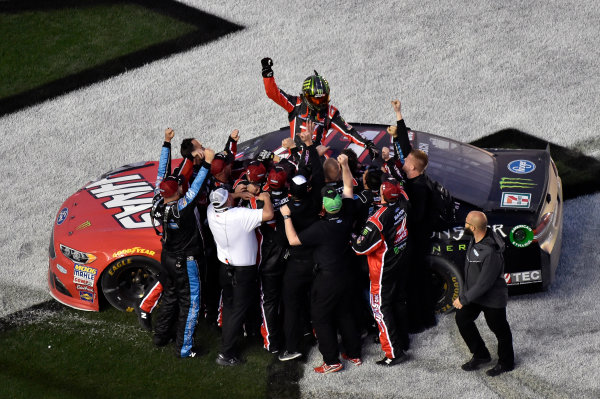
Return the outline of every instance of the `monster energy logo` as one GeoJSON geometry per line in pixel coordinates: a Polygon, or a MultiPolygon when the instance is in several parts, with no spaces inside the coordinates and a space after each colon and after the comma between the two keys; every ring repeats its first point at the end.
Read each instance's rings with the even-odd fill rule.
{"type": "Polygon", "coordinates": [[[514,178],[504,177],[500,179],[500,189],[511,188],[531,188],[536,186],[538,184],[534,183],[532,179],[522,178],[514,178]]]}

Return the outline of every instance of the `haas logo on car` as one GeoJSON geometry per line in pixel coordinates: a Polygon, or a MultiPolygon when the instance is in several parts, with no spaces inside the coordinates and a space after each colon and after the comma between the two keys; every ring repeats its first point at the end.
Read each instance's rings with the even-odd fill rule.
{"type": "Polygon", "coordinates": [[[109,198],[110,199],[102,204],[106,209],[118,208],[122,211],[112,216],[120,223],[123,228],[132,229],[152,227],[152,223],[149,211],[152,205],[152,196],[148,197],[147,194],[153,192],[154,188],[146,181],[138,181],[144,178],[137,174],[112,178],[106,178],[90,184],[86,188],[95,199],[109,198]]]}

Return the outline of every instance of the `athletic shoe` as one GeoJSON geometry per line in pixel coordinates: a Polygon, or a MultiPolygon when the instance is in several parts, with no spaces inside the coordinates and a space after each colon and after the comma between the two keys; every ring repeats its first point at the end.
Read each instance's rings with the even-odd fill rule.
{"type": "Polygon", "coordinates": [[[152,331],[151,314],[140,309],[139,306],[135,306],[135,311],[137,315],[140,326],[145,330],[149,332],[151,332],[152,331]]]}
{"type": "Polygon", "coordinates": [[[512,371],[514,368],[514,366],[505,366],[498,363],[497,365],[492,368],[486,371],[486,374],[491,377],[494,377],[506,372],[512,371]]]}
{"type": "Polygon", "coordinates": [[[409,356],[405,352],[401,352],[399,356],[392,358],[385,357],[381,360],[376,362],[376,364],[383,366],[390,367],[395,365],[400,364],[408,360],[409,360],[409,356]]]}
{"type": "Polygon", "coordinates": [[[362,360],[360,357],[354,358],[350,358],[346,353],[342,353],[342,358],[352,363],[357,366],[363,365],[362,364],[362,360]]]}
{"type": "Polygon", "coordinates": [[[332,365],[329,365],[325,363],[324,362],[321,366],[314,368],[315,373],[326,374],[336,372],[337,372],[343,369],[343,365],[341,363],[337,363],[332,365]]]}
{"type": "Polygon", "coordinates": [[[233,356],[231,357],[227,357],[219,352],[216,362],[217,364],[223,366],[234,366],[241,365],[243,362],[239,359],[233,356]]]}
{"type": "Polygon", "coordinates": [[[487,363],[491,361],[491,357],[479,358],[478,358],[474,356],[470,360],[461,366],[461,368],[465,371],[472,371],[476,370],[482,365],[487,363]]]}
{"type": "Polygon", "coordinates": [[[286,349],[284,352],[279,355],[278,359],[281,361],[287,361],[292,360],[298,358],[302,356],[302,353],[298,352],[288,352],[286,349]]]}
{"type": "Polygon", "coordinates": [[[265,348],[264,349],[270,353],[273,354],[275,354],[279,353],[279,348],[275,346],[271,345],[271,347],[269,349],[265,348]]]}

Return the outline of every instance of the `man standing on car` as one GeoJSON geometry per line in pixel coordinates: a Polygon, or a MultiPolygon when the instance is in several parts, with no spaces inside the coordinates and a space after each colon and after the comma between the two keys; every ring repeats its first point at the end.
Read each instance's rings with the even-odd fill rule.
{"type": "Polygon", "coordinates": [[[329,95],[330,91],[328,82],[316,72],[304,80],[300,96],[290,95],[279,89],[274,79],[272,70],[273,62],[269,57],[261,59],[263,81],[267,96],[287,111],[290,124],[290,135],[298,151],[304,146],[299,134],[307,129],[306,122],[311,121],[315,122],[316,128],[311,131],[315,144],[320,145],[331,127],[347,139],[367,149],[373,159],[377,156],[378,152],[373,142],[362,137],[352,126],[345,122],[337,108],[329,104],[329,95]]]}
{"type": "Polygon", "coordinates": [[[222,315],[222,341],[221,350],[216,360],[217,364],[224,366],[234,366],[242,363],[237,356],[235,345],[237,337],[241,331],[248,308],[254,301],[253,296],[256,292],[257,272],[257,259],[258,243],[255,230],[262,222],[271,220],[275,216],[269,193],[263,192],[256,198],[263,202],[263,209],[251,209],[234,206],[234,196],[222,187],[211,192],[209,197],[210,203],[207,210],[208,223],[214,237],[217,249],[217,255],[219,262],[219,280],[221,285],[223,306],[222,315]]]}
{"type": "Polygon", "coordinates": [[[194,214],[195,207],[194,201],[210,169],[210,164],[214,157],[214,151],[208,148],[203,151],[203,165],[184,196],[182,182],[170,174],[171,153],[170,149],[174,131],[167,128],[160,158],[156,186],[159,195],[155,195],[151,212],[153,219],[158,221],[162,226],[162,243],[161,266],[165,273],[161,311],[155,326],[154,344],[158,346],[164,346],[171,340],[174,328],[176,332],[176,345],[177,355],[183,358],[196,356],[193,350],[193,338],[200,306],[200,283],[197,263],[203,261],[198,235],[199,233],[194,214]]]}
{"type": "Polygon", "coordinates": [[[477,211],[472,211],[467,216],[465,223],[465,233],[473,236],[469,244],[466,254],[464,275],[465,279],[465,286],[462,294],[452,303],[456,309],[456,322],[460,333],[473,356],[471,360],[461,366],[463,370],[468,371],[476,370],[479,366],[491,361],[491,356],[474,322],[482,311],[487,324],[495,335],[498,341],[498,364],[485,372],[492,377],[514,369],[514,356],[511,330],[506,318],[506,310],[508,294],[507,287],[504,277],[504,264],[503,253],[505,245],[503,240],[487,226],[487,219],[484,213],[477,211]]]}

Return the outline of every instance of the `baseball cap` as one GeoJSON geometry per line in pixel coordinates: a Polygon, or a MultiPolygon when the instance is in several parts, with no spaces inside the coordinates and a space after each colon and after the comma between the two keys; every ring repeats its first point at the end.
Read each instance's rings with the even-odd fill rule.
{"type": "Polygon", "coordinates": [[[256,183],[262,183],[265,179],[266,173],[266,169],[264,165],[260,162],[256,161],[253,161],[248,165],[246,175],[249,182],[256,183]]]}
{"type": "Polygon", "coordinates": [[[382,195],[386,202],[393,202],[397,201],[401,193],[402,189],[396,181],[392,179],[388,179],[381,184],[381,191],[382,195]]]}
{"type": "Polygon", "coordinates": [[[209,194],[209,200],[212,205],[216,208],[220,208],[224,206],[224,205],[227,201],[229,194],[227,190],[223,188],[217,188],[209,194]]]}
{"type": "Polygon", "coordinates": [[[162,197],[167,198],[174,196],[177,193],[179,184],[178,185],[177,177],[173,176],[168,176],[159,184],[159,190],[162,197]]]}
{"type": "Polygon", "coordinates": [[[290,194],[295,197],[299,199],[305,198],[308,193],[308,182],[305,176],[301,175],[297,175],[292,178],[290,185],[290,194]]]}
{"type": "Polygon", "coordinates": [[[334,188],[329,187],[325,187],[321,190],[321,194],[323,198],[323,205],[326,212],[331,214],[339,212],[342,206],[342,200],[340,196],[334,188]]]}
{"type": "Polygon", "coordinates": [[[284,168],[280,166],[276,166],[275,168],[271,169],[268,175],[268,183],[271,188],[276,189],[281,189],[285,185],[287,178],[287,174],[284,168]]]}

